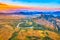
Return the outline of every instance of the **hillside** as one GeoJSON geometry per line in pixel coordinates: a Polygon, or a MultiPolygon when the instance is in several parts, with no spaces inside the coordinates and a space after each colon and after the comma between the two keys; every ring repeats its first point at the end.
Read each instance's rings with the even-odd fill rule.
{"type": "MultiPolygon", "coordinates": [[[[14,20],[16,19],[12,20],[14,19],[9,20],[11,19],[4,19],[6,20],[2,19],[0,21],[1,21],[0,24],[0,32],[1,36],[0,34],[0,40],[59,40],[60,38],[60,34],[57,34],[59,33],[52,31],[54,30],[49,30],[47,27],[40,24],[40,25],[34,22],[32,21],[34,20],[24,19],[16,20],[18,19],[14,20]],[[17,29],[17,25],[20,23],[21,23],[21,24],[19,25],[17,29]],[[24,23],[22,23],[20,22],[22,22],[24,23]],[[27,21],[24,21],[25,20],[27,21]],[[31,27],[32,27],[32,28],[31,29],[31,27]]],[[[45,20],[45,22],[46,22],[46,21],[45,20]]],[[[51,26],[50,25],[50,27],[51,27],[51,26]]]]}

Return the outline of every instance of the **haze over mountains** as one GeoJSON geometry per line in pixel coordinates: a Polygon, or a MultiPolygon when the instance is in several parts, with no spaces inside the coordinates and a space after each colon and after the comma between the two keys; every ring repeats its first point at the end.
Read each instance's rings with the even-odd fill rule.
{"type": "Polygon", "coordinates": [[[3,13],[9,13],[18,12],[22,10],[26,10],[39,11],[60,11],[60,8],[55,8],[43,7],[39,7],[27,6],[21,6],[11,5],[3,3],[0,3],[0,12],[3,13]]]}
{"type": "MultiPolygon", "coordinates": [[[[58,18],[60,17],[60,8],[47,8],[47,7],[39,7],[38,9],[37,7],[28,7],[28,6],[25,6],[25,7],[24,6],[16,6],[15,5],[13,6],[14,5],[4,4],[4,3],[0,3],[0,15],[2,15],[3,18],[5,18],[5,17],[3,17],[3,16],[6,16],[7,15],[7,18],[8,18],[8,16],[10,15],[10,18],[12,16],[14,18],[14,17],[17,17],[18,18],[16,15],[18,15],[20,17],[21,15],[24,15],[25,16],[25,15],[28,15],[29,16],[29,15],[32,15],[30,17],[32,16],[33,17],[39,16],[40,14],[43,14],[47,16],[49,16],[52,17],[53,16],[53,17],[57,17],[58,18]],[[52,10],[54,10],[52,11],[52,10]],[[37,9],[37,10],[36,10],[37,9]],[[13,16],[14,15],[14,16],[13,16]],[[19,15],[20,15],[20,16],[19,15]]],[[[1,17],[1,16],[0,17],[1,17]]],[[[23,17],[24,18],[24,17],[23,17]]],[[[47,17],[46,17],[47,18],[47,17]]]]}

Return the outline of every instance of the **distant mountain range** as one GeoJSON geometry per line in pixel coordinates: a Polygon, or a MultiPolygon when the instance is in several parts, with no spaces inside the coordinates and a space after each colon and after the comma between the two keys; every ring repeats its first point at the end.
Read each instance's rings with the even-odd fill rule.
{"type": "Polygon", "coordinates": [[[56,11],[50,12],[52,11],[47,12],[46,10],[46,12],[40,11],[21,11],[17,12],[9,13],[4,13],[0,12],[0,15],[30,15],[41,14],[52,15],[56,16],[60,16],[60,11],[56,11]]]}

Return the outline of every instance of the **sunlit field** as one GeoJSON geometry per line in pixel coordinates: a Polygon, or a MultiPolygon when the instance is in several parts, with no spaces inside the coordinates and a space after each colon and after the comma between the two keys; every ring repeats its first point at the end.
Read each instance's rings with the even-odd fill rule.
{"type": "Polygon", "coordinates": [[[0,40],[60,40],[60,30],[58,30],[57,26],[56,29],[53,25],[49,24],[50,23],[45,20],[39,17],[35,17],[37,18],[28,18],[14,19],[0,19],[0,40]],[[42,24],[43,22],[44,24],[42,24]],[[42,20],[43,20],[43,21],[42,22],[42,20]],[[41,22],[38,22],[39,21],[41,22]],[[45,22],[46,23],[44,23],[44,22],[45,22]],[[50,25],[50,26],[49,27],[49,25],[50,25]]]}

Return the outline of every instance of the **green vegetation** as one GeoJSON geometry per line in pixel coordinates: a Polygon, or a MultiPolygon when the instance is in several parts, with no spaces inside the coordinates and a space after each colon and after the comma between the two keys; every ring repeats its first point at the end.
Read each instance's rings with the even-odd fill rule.
{"type": "Polygon", "coordinates": [[[45,36],[47,37],[43,37],[42,40],[54,40],[50,38],[51,37],[45,36]]]}
{"type": "Polygon", "coordinates": [[[28,39],[25,40],[40,40],[40,38],[35,36],[29,36],[25,37],[28,39]]]}
{"type": "MultiPolygon", "coordinates": [[[[56,30],[55,31],[50,28],[47,28],[46,26],[38,24],[33,21],[33,19],[24,19],[20,21],[21,25],[20,23],[19,27],[23,28],[23,29],[28,27],[32,27],[32,29],[37,30],[47,30],[55,32],[56,30]],[[22,22],[24,23],[21,23],[22,22]]],[[[16,25],[16,24],[15,23],[15,25],[16,25]]]]}
{"type": "Polygon", "coordinates": [[[18,37],[18,32],[14,32],[12,35],[12,37],[8,40],[18,40],[17,35],[18,37]]]}
{"type": "Polygon", "coordinates": [[[49,37],[48,36],[42,37],[31,36],[27,36],[26,39],[27,40],[54,40],[49,37]]]}

